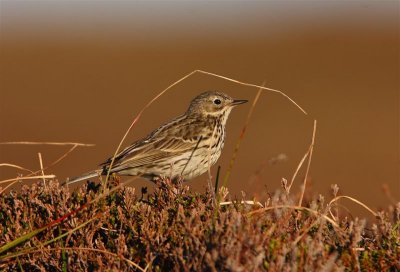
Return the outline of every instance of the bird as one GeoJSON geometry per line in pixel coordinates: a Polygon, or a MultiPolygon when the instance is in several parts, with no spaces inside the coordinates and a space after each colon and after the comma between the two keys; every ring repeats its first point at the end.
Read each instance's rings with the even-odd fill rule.
{"type": "Polygon", "coordinates": [[[224,145],[226,134],[226,124],[232,109],[238,105],[248,102],[247,100],[235,100],[226,94],[218,91],[206,91],[192,99],[188,108],[185,113],[154,130],[146,137],[133,143],[117,154],[113,162],[113,156],[100,165],[100,168],[67,181],[66,183],[70,184],[84,180],[88,180],[108,173],[120,176],[140,176],[148,180],[155,182],[160,179],[167,178],[171,180],[176,180],[180,178],[184,180],[190,180],[206,172],[219,159],[224,145]]]}

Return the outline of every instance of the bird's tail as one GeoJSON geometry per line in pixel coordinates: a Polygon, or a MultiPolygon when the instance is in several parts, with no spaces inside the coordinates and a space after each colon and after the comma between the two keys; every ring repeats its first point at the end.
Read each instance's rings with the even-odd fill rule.
{"type": "Polygon", "coordinates": [[[64,183],[66,185],[68,185],[85,180],[87,180],[93,178],[101,176],[102,170],[95,170],[90,172],[89,172],[77,177],[71,179],[67,179],[64,183]]]}

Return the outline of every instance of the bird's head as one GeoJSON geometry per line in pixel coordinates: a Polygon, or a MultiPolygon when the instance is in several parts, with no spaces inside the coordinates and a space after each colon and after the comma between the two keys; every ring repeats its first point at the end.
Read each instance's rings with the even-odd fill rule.
{"type": "Polygon", "coordinates": [[[191,102],[187,112],[188,115],[198,115],[219,117],[223,117],[227,118],[232,108],[240,104],[246,103],[248,100],[234,100],[229,96],[223,93],[214,91],[209,91],[201,94],[194,98],[191,102]]]}

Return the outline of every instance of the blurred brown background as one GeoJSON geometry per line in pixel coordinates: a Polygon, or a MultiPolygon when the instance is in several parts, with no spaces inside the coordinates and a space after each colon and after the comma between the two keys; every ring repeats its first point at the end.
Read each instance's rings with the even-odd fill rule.
{"type": "MultiPolygon", "coordinates": [[[[0,141],[43,141],[95,143],[96,147],[79,149],[46,173],[55,173],[61,180],[91,170],[113,153],[133,118],[143,106],[161,90],[191,71],[201,69],[256,84],[266,81],[266,86],[284,91],[309,112],[307,117],[279,94],[264,92],[260,99],[240,150],[228,185],[235,195],[245,190],[249,197],[279,188],[282,176],[289,180],[311,141],[313,118],[318,120],[316,143],[311,168],[309,186],[329,198],[331,184],[338,184],[342,193],[350,195],[373,207],[385,207],[391,200],[383,193],[382,185],[387,183],[395,200],[400,198],[399,147],[399,78],[400,70],[399,39],[399,1],[342,1],[186,2],[70,1],[1,1],[0,141]],[[261,165],[283,152],[289,160],[273,165],[266,164],[258,180],[251,178],[261,165]]],[[[148,109],[123,146],[143,136],[164,122],[184,112],[191,98],[205,90],[221,90],[238,99],[253,99],[258,90],[204,75],[195,75],[172,89],[148,109]]],[[[7,162],[35,170],[39,168],[38,152],[42,153],[45,166],[65,152],[69,147],[0,145],[0,163],[7,162]]],[[[224,174],[250,105],[246,105],[232,112],[228,127],[228,137],[220,164],[224,174]]],[[[203,176],[188,183],[193,189],[201,190],[207,185],[207,176],[203,176]]],[[[16,170],[2,167],[0,171],[0,179],[16,177],[16,170]]],[[[291,191],[298,192],[304,173],[303,168],[291,191]]],[[[154,186],[147,182],[137,182],[138,186],[154,186]]]]}

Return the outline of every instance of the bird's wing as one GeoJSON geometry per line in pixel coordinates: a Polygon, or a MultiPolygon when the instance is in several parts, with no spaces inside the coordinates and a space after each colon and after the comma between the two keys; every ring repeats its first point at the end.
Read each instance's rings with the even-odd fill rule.
{"type": "MultiPolygon", "coordinates": [[[[172,129],[175,129],[179,127],[179,121],[183,120],[185,116],[180,116],[172,121],[161,126],[148,135],[147,137],[141,140],[135,142],[126,148],[116,155],[115,161],[119,161],[123,160],[126,156],[130,156],[132,154],[141,153],[143,149],[147,151],[148,147],[155,143],[159,142],[163,138],[167,135],[173,135],[172,129]]],[[[113,157],[111,157],[99,166],[106,166],[111,163],[113,157]]],[[[145,153],[145,151],[142,152],[145,153]]]]}
{"type": "MultiPolygon", "coordinates": [[[[202,134],[200,128],[204,127],[197,124],[200,120],[196,119],[188,119],[184,116],[181,116],[163,125],[143,139],[134,143],[130,146],[126,148],[117,155],[114,161],[111,171],[114,172],[118,172],[129,168],[133,168],[148,165],[163,159],[172,158],[181,154],[189,152],[191,154],[199,143],[198,136],[202,134]],[[187,134],[182,135],[182,130],[187,130],[187,134]],[[183,129],[191,126],[192,130],[183,129]]],[[[104,170],[107,170],[111,162],[112,158],[111,158],[102,164],[104,170]]]]}
{"type": "MultiPolygon", "coordinates": [[[[152,141],[139,143],[129,147],[122,152],[116,158],[112,167],[112,171],[115,172],[121,171],[128,168],[133,168],[148,165],[161,160],[170,158],[175,157],[181,154],[189,152],[191,153],[196,147],[198,140],[192,139],[184,139],[180,137],[172,136],[165,138],[160,138],[152,141]]],[[[107,167],[108,163],[103,164],[107,167]]]]}

